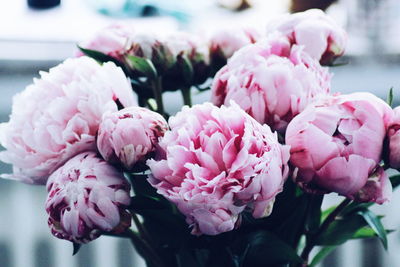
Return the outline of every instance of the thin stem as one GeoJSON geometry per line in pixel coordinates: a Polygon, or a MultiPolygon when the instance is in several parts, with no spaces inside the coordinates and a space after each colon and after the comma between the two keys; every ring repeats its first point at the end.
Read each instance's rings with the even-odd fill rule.
{"type": "Polygon", "coordinates": [[[163,107],[162,90],[162,77],[156,77],[155,80],[152,81],[152,86],[151,86],[153,91],[154,97],[156,101],[157,105],[157,112],[163,116],[165,116],[164,105],[163,107]]]}
{"type": "Polygon", "coordinates": [[[145,260],[151,261],[156,267],[165,267],[163,263],[156,253],[146,241],[141,238],[138,234],[130,229],[128,229],[124,234],[128,237],[129,237],[132,243],[136,248],[139,251],[144,254],[145,260]]]}
{"type": "Polygon", "coordinates": [[[190,108],[192,105],[191,92],[191,88],[189,87],[190,88],[185,88],[181,89],[182,94],[184,103],[184,105],[188,105],[190,108]]]}
{"type": "Polygon", "coordinates": [[[304,267],[308,266],[308,261],[309,255],[312,250],[313,249],[318,238],[330,225],[340,213],[351,201],[350,199],[345,199],[330,213],[321,225],[316,233],[310,237],[310,238],[307,242],[305,247],[301,255],[301,257],[304,261],[304,263],[298,266],[304,267]]]}
{"type": "Polygon", "coordinates": [[[145,239],[149,244],[153,244],[152,243],[150,236],[147,231],[143,224],[140,221],[137,215],[132,211],[132,217],[136,227],[137,227],[139,233],[141,237],[145,239]]]}

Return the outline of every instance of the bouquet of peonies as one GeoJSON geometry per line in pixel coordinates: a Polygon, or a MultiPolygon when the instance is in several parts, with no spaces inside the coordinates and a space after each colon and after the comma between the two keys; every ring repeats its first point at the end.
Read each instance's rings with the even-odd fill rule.
{"type": "Polygon", "coordinates": [[[321,11],[311,10],[282,17],[270,23],[264,35],[252,29],[218,31],[208,39],[180,32],[162,36],[138,32],[130,25],[111,25],[81,45],[77,56],[51,69],[15,97],[9,122],[1,124],[0,141],[5,150],[0,153],[0,160],[13,165],[13,173],[1,176],[31,184],[46,185],[48,194],[45,206],[51,231],[54,236],[73,242],[75,254],[81,245],[105,235],[131,239],[132,243],[149,267],[188,266],[248,267],[267,266],[314,266],[334,248],[350,239],[378,237],[387,246],[386,231],[381,222],[381,217],[368,210],[374,203],[381,204],[390,200],[392,189],[400,184],[400,176],[387,177],[386,169],[400,169],[400,108],[392,109],[388,104],[370,93],[330,94],[331,75],[328,68],[343,54],[346,43],[346,33],[321,11]],[[185,106],[175,115],[170,115],[164,99],[166,91],[181,91],[185,106]],[[343,202],[326,210],[320,210],[324,195],[334,191],[344,198],[343,202]],[[191,95],[193,90],[203,91],[211,88],[211,102],[192,106],[191,95]]]}

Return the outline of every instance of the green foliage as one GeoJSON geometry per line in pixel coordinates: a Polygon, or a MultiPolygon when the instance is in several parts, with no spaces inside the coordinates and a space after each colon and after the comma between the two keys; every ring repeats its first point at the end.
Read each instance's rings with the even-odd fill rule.
{"type": "Polygon", "coordinates": [[[79,244],[74,242],[72,243],[73,245],[73,252],[72,254],[73,256],[77,254],[79,251],[81,247],[81,244],[79,244]]]}
{"type": "Polygon", "coordinates": [[[381,222],[380,218],[374,214],[374,213],[367,209],[366,210],[360,211],[358,212],[375,232],[378,236],[382,243],[382,244],[386,250],[387,248],[387,238],[386,231],[384,227],[381,222]]]}
{"type": "Polygon", "coordinates": [[[393,88],[394,87],[390,88],[387,98],[387,99],[386,101],[389,106],[392,106],[393,100],[393,88]]]}
{"type": "Polygon", "coordinates": [[[127,55],[128,62],[132,68],[136,71],[137,71],[146,77],[152,80],[156,79],[158,75],[157,71],[151,60],[145,58],[129,55],[127,55]]]}
{"type": "Polygon", "coordinates": [[[336,246],[324,246],[326,247],[322,247],[319,252],[315,255],[309,266],[309,267],[313,267],[317,265],[319,263],[332,252],[333,252],[334,249],[338,247],[336,246]]]}

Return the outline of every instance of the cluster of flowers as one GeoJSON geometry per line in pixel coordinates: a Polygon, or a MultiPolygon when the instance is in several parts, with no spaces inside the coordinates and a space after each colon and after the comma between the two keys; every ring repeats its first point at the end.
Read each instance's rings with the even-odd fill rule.
{"type": "Polygon", "coordinates": [[[150,36],[143,38],[130,27],[115,25],[103,31],[81,47],[98,51],[122,62],[129,54],[152,60],[158,72],[185,55],[191,60],[221,57],[226,59],[232,56],[224,67],[217,72],[212,85],[212,102],[191,107],[185,106],[167,122],[160,114],[137,106],[131,86],[122,69],[111,62],[101,64],[84,56],[68,60],[46,73],[15,97],[10,121],[0,126],[0,143],[6,150],[0,153],[0,159],[15,166],[12,174],[2,176],[36,184],[46,184],[48,191],[46,206],[51,230],[55,236],[78,243],[86,243],[104,232],[123,233],[130,225],[130,186],[123,174],[150,170],[148,181],[159,193],[175,204],[184,215],[194,234],[214,235],[232,230],[240,225],[241,213],[250,211],[255,219],[267,216],[271,213],[275,198],[283,189],[283,185],[289,174],[307,192],[315,194],[334,192],[358,201],[382,203],[389,199],[391,192],[390,182],[381,164],[383,157],[389,167],[400,168],[400,108],[393,111],[388,104],[368,93],[357,93],[349,95],[330,94],[330,72],[320,64],[328,64],[343,54],[346,42],[346,33],[321,11],[312,10],[280,18],[270,24],[267,33],[263,38],[247,30],[215,34],[204,49],[203,42],[180,34],[160,40],[150,36]],[[384,150],[384,139],[388,141],[384,150]]]}

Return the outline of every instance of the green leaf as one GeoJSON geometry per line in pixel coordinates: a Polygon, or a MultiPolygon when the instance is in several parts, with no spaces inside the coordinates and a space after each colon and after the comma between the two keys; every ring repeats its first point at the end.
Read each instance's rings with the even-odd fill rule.
{"type": "Polygon", "coordinates": [[[111,61],[112,62],[119,66],[122,66],[121,62],[120,62],[116,59],[99,51],[88,49],[78,46],[78,47],[85,55],[94,59],[97,61],[102,63],[111,61]]]}
{"type": "Polygon", "coordinates": [[[386,101],[389,106],[392,106],[393,100],[393,88],[394,87],[390,88],[387,98],[387,99],[386,101]]]}
{"type": "Polygon", "coordinates": [[[81,244],[80,244],[73,242],[73,255],[72,253],[73,256],[77,254],[81,247],[81,244]]]}
{"type": "Polygon", "coordinates": [[[394,175],[390,177],[390,180],[393,188],[395,188],[399,186],[400,184],[400,175],[394,175]]]}
{"type": "Polygon", "coordinates": [[[382,244],[387,251],[387,236],[386,231],[384,227],[381,222],[380,218],[374,214],[374,213],[369,210],[366,210],[358,212],[365,220],[369,225],[375,232],[381,240],[382,244]]]}
{"type": "Polygon", "coordinates": [[[325,246],[315,255],[310,264],[309,267],[313,267],[317,265],[319,263],[333,251],[337,246],[325,246]]]}
{"type": "Polygon", "coordinates": [[[363,217],[357,214],[353,214],[343,217],[339,217],[333,221],[327,229],[318,237],[316,241],[316,245],[331,246],[340,245],[352,238],[357,231],[361,228],[366,226],[367,224],[363,217]]]}
{"type": "Polygon", "coordinates": [[[244,266],[271,266],[267,264],[288,263],[286,262],[298,263],[302,263],[303,261],[297,254],[295,250],[277,236],[269,232],[265,231],[261,231],[251,233],[248,237],[248,241],[249,247],[244,260],[244,266]]]}
{"type": "MultiPolygon", "coordinates": [[[[352,238],[353,239],[360,239],[373,238],[377,237],[377,235],[375,231],[370,227],[364,227],[362,228],[356,232],[352,238]]],[[[395,231],[396,230],[388,230],[387,228],[386,233],[387,234],[389,234],[395,231]]]]}
{"type": "Polygon", "coordinates": [[[358,202],[353,202],[347,206],[342,212],[343,215],[347,215],[354,214],[361,210],[365,210],[372,206],[375,203],[371,202],[366,203],[358,202]]]}
{"type": "Polygon", "coordinates": [[[329,215],[332,212],[337,208],[337,205],[330,207],[322,212],[321,217],[321,221],[325,221],[325,220],[329,215]]]}
{"type": "Polygon", "coordinates": [[[157,71],[150,59],[135,56],[131,55],[128,55],[127,58],[132,67],[136,70],[143,74],[147,77],[151,79],[154,79],[158,76],[157,71]]]}

